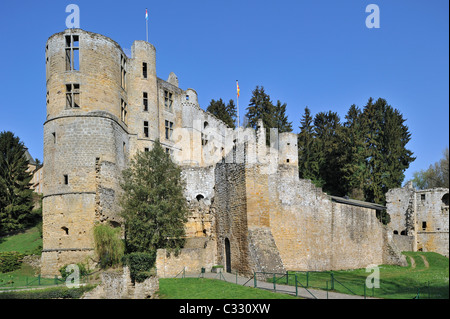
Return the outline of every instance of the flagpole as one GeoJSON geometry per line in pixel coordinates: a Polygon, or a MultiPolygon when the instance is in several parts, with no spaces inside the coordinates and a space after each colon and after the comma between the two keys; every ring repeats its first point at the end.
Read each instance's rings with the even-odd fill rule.
{"type": "Polygon", "coordinates": [[[146,20],[146,40],[148,43],[148,12],[146,7],[146,18],[145,16],[146,20]]]}
{"type": "Polygon", "coordinates": [[[237,92],[237,124],[238,124],[237,126],[239,129],[240,125],[239,109],[239,93],[238,80],[236,80],[237,92]]]}

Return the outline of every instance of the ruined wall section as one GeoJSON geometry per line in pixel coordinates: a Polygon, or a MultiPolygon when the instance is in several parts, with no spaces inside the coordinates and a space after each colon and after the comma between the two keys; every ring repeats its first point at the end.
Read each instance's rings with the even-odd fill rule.
{"type": "Polygon", "coordinates": [[[435,188],[433,189],[416,191],[415,197],[416,195],[417,244],[417,250],[422,251],[431,251],[436,252],[448,257],[449,255],[449,211],[448,198],[449,190],[445,188],[435,188]],[[447,194],[447,202],[445,202],[445,194],[447,194]]]}
{"type": "Polygon", "coordinates": [[[270,210],[270,223],[275,242],[279,250],[284,266],[287,270],[331,270],[361,268],[373,264],[383,264],[383,250],[380,244],[384,242],[383,226],[376,217],[376,211],[372,209],[334,202],[320,189],[314,186],[311,181],[298,179],[295,169],[287,165],[280,165],[277,173],[270,177],[271,201],[278,202],[278,209],[270,210]]]}
{"type": "Polygon", "coordinates": [[[226,266],[227,260],[231,265],[232,271],[236,271],[241,274],[251,274],[253,270],[251,266],[248,241],[247,204],[245,170],[245,164],[229,164],[221,163],[216,165],[215,172],[215,193],[214,204],[216,224],[217,248],[217,264],[226,266]],[[227,256],[226,246],[226,242],[229,242],[229,256],[227,256]],[[231,258],[228,261],[227,257],[231,258]]]}

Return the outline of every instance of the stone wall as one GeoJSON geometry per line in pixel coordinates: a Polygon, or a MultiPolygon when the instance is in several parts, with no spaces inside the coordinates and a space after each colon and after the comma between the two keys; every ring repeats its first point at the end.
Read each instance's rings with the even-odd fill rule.
{"type": "Polygon", "coordinates": [[[159,279],[157,276],[153,276],[140,283],[132,283],[128,267],[124,267],[122,272],[102,272],[101,277],[101,284],[99,285],[91,291],[84,294],[81,299],[154,299],[158,297],[156,293],[159,289],[159,279]]]}
{"type": "MultiPolygon", "coordinates": [[[[409,184],[404,187],[390,190],[386,195],[387,203],[387,210],[391,218],[389,228],[392,233],[396,235],[409,235],[406,237],[411,237],[412,245],[411,250],[416,251],[431,251],[436,252],[448,257],[449,253],[449,211],[448,198],[449,190],[446,188],[438,188],[422,190],[416,190],[409,184]]],[[[408,248],[408,243],[404,246],[401,244],[411,239],[400,239],[395,235],[395,239],[401,247],[408,248]]]]}
{"type": "Polygon", "coordinates": [[[173,253],[169,255],[166,249],[158,249],[157,253],[156,264],[157,273],[160,278],[170,278],[180,274],[184,271],[189,274],[200,274],[203,267],[206,271],[210,271],[215,264],[217,247],[215,241],[209,240],[206,238],[198,238],[193,240],[188,239],[185,248],[182,249],[178,256],[173,253]]]}

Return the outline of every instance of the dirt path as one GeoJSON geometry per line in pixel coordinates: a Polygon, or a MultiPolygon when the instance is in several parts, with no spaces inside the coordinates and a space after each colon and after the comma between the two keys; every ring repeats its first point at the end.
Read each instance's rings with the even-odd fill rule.
{"type": "Polygon", "coordinates": [[[429,268],[429,263],[428,261],[424,255],[421,255],[419,256],[423,259],[426,270],[427,269],[429,268]]]}
{"type": "Polygon", "coordinates": [[[410,256],[408,256],[410,260],[411,264],[411,269],[415,269],[416,268],[416,264],[414,258],[410,256]]]}

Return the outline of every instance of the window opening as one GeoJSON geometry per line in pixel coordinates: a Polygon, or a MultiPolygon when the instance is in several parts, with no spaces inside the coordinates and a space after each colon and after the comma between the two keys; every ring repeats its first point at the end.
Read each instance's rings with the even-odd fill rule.
{"type": "Polygon", "coordinates": [[[66,40],[66,49],[65,47],[66,55],[66,71],[80,70],[79,69],[79,36],[77,35],[67,35],[65,36],[66,40]]]}

